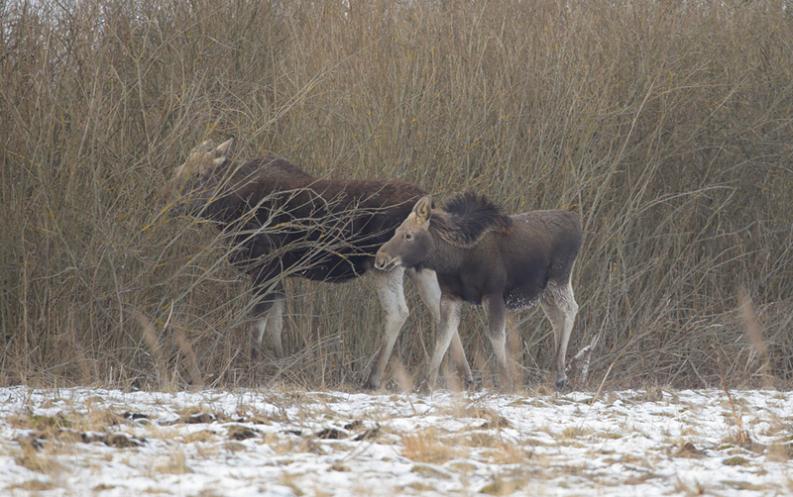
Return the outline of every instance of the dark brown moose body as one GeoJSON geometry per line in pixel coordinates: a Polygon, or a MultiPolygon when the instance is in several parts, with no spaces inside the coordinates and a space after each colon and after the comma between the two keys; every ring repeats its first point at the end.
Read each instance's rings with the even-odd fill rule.
{"type": "MultiPolygon", "coordinates": [[[[281,336],[283,317],[283,277],[294,276],[322,282],[344,282],[360,276],[372,270],[375,253],[411,211],[412,206],[423,193],[421,189],[407,182],[375,180],[338,180],[317,178],[285,160],[271,155],[239,164],[229,159],[232,140],[217,146],[207,141],[194,148],[166,188],[176,210],[215,221],[220,229],[228,233],[232,248],[230,261],[252,277],[257,298],[254,310],[259,345],[266,333],[277,356],[283,355],[281,336]]],[[[402,285],[405,269],[394,271],[373,271],[380,300],[386,315],[384,342],[366,385],[375,389],[379,384],[399,332],[409,315],[402,285]]],[[[428,269],[423,271],[408,270],[408,274],[417,285],[420,295],[438,321],[440,292],[434,272],[428,269]]],[[[453,350],[458,367],[470,372],[458,337],[453,350]]]]}
{"type": "Polygon", "coordinates": [[[579,217],[576,213],[562,210],[533,211],[507,216],[484,197],[468,192],[454,198],[441,209],[434,209],[430,197],[422,198],[391,239],[379,249],[375,266],[385,270],[398,266],[410,268],[422,267],[436,271],[441,289],[441,327],[430,367],[430,382],[435,383],[440,363],[459,324],[459,306],[461,302],[487,306],[490,340],[502,371],[508,381],[505,345],[506,312],[528,307],[539,301],[554,330],[556,349],[556,384],[561,388],[566,384],[565,359],[567,345],[578,308],[570,282],[573,266],[580,248],[582,235],[579,217]]]}

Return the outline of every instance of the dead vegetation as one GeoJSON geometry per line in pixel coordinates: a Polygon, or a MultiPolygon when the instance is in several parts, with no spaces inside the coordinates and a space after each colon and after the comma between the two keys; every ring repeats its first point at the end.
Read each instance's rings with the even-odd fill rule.
{"type": "MultiPolygon", "coordinates": [[[[793,111],[793,20],[785,2],[572,2],[559,0],[484,2],[241,2],[225,0],[178,2],[90,0],[69,2],[0,2],[0,282],[0,383],[62,385],[71,383],[153,387],[255,385],[274,380],[316,387],[357,383],[380,339],[380,313],[370,288],[290,283],[285,335],[289,359],[251,362],[247,311],[253,303],[247,280],[229,267],[224,238],[198,221],[166,216],[159,190],[189,149],[204,139],[236,136],[241,159],[275,151],[320,176],[403,178],[441,195],[472,188],[488,195],[509,210],[570,207],[581,213],[586,235],[574,281],[581,310],[569,349],[574,353],[601,336],[591,360],[588,386],[630,384],[717,385],[723,372],[731,385],[788,384],[792,377],[793,235],[790,224],[793,111]]],[[[549,327],[521,318],[513,353],[523,366],[519,377],[537,384],[549,369],[549,327]]],[[[425,365],[431,323],[412,296],[413,312],[397,351],[408,373],[425,365]]],[[[488,347],[473,313],[461,330],[465,345],[486,373],[488,347]]],[[[409,389],[413,378],[401,373],[399,381],[409,389]]]]}
{"type": "Polygon", "coordinates": [[[409,459],[419,462],[430,463],[444,463],[456,457],[464,458],[465,452],[462,448],[451,444],[441,436],[437,428],[434,427],[425,429],[414,434],[404,436],[402,439],[402,454],[409,459]]]}
{"type": "Polygon", "coordinates": [[[164,460],[156,464],[152,470],[156,473],[180,475],[193,472],[187,463],[187,459],[184,452],[180,450],[176,450],[164,458],[164,460]]]}
{"type": "Polygon", "coordinates": [[[7,489],[13,493],[15,491],[21,491],[42,492],[53,489],[54,485],[50,482],[39,480],[28,480],[28,481],[8,486],[7,489]]]}
{"type": "Polygon", "coordinates": [[[51,475],[60,473],[64,470],[64,466],[55,458],[53,446],[49,445],[44,452],[40,450],[44,447],[40,443],[36,443],[33,439],[19,439],[19,449],[14,459],[15,463],[32,471],[51,475]]]}

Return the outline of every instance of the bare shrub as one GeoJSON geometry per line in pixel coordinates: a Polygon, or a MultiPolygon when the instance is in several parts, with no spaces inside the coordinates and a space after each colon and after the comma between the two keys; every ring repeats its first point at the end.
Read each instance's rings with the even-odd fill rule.
{"type": "MultiPolygon", "coordinates": [[[[163,215],[162,185],[192,147],[207,137],[238,137],[238,157],[252,158],[270,149],[321,176],[403,178],[439,194],[476,188],[509,209],[572,207],[582,214],[586,240],[573,278],[581,308],[569,350],[575,351],[601,336],[589,366],[589,385],[651,383],[717,386],[722,372],[731,386],[792,380],[793,240],[789,206],[793,205],[793,64],[793,21],[781,3],[771,2],[503,2],[178,2],[91,0],[73,3],[12,1],[0,3],[0,345],[0,383],[99,383],[123,386],[191,381],[208,385],[257,384],[278,379],[319,387],[355,381],[378,343],[380,312],[366,285],[330,286],[289,279],[285,337],[291,359],[251,364],[246,309],[253,302],[249,281],[226,262],[229,247],[222,235],[200,221],[163,215]],[[743,287],[762,328],[761,372],[738,309],[738,289],[743,287]],[[158,340],[160,360],[147,343],[146,328],[158,340]]],[[[536,381],[550,366],[550,329],[538,319],[524,319],[520,328],[526,379],[536,381]]],[[[425,363],[431,323],[425,312],[414,312],[396,352],[409,372],[425,363]]],[[[472,319],[460,330],[472,357],[486,347],[472,319]]]]}

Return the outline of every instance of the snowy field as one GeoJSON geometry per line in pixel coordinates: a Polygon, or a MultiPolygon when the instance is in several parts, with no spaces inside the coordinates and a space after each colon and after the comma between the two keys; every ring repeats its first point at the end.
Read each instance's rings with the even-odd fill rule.
{"type": "Polygon", "coordinates": [[[563,395],[506,395],[483,392],[463,394],[440,392],[430,395],[287,391],[215,391],[163,393],[81,389],[42,390],[0,387],[0,495],[139,496],[220,496],[525,495],[622,495],[626,496],[695,495],[737,496],[793,494],[793,394],[773,391],[671,391],[665,390],[606,392],[593,402],[593,393],[580,392],[563,395]]]}

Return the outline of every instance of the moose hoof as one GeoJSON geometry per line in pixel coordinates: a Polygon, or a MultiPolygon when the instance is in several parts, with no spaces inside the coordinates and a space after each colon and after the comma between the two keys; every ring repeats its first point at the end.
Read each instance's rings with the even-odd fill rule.
{"type": "Polygon", "coordinates": [[[372,378],[370,378],[366,380],[362,386],[363,389],[366,390],[372,391],[377,390],[380,388],[380,381],[376,379],[372,378]]]}
{"type": "Polygon", "coordinates": [[[423,378],[415,384],[413,391],[420,394],[427,394],[431,393],[435,389],[430,387],[430,380],[426,378],[423,378]]]}
{"type": "Polygon", "coordinates": [[[464,386],[467,391],[480,391],[483,387],[481,379],[477,378],[469,377],[471,378],[466,378],[464,382],[464,386]]]}

